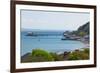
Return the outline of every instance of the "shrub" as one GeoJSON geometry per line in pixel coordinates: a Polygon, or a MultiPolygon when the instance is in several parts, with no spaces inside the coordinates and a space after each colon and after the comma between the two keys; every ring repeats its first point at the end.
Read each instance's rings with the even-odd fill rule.
{"type": "Polygon", "coordinates": [[[89,48],[85,48],[84,51],[84,53],[88,53],[89,55],[89,48]]]}
{"type": "Polygon", "coordinates": [[[33,61],[39,62],[46,61],[54,61],[54,59],[51,54],[46,51],[42,49],[34,49],[32,52],[32,57],[33,61]]]}
{"type": "Polygon", "coordinates": [[[69,54],[68,59],[69,60],[79,60],[80,59],[79,54],[78,52],[73,52],[69,54]]]}
{"type": "Polygon", "coordinates": [[[84,48],[84,50],[82,51],[73,51],[73,52],[69,54],[68,59],[69,60],[84,60],[89,59],[89,48],[84,48]]]}
{"type": "Polygon", "coordinates": [[[62,57],[55,53],[50,53],[54,59],[54,61],[58,61],[62,60],[62,57]]]}

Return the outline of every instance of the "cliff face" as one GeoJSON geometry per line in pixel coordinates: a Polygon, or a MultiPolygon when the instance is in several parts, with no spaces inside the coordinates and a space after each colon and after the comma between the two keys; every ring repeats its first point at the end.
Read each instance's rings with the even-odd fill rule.
{"type": "Polygon", "coordinates": [[[88,36],[89,32],[89,26],[90,22],[88,22],[82,26],[79,27],[77,31],[78,33],[81,32],[85,32],[88,36]]]}

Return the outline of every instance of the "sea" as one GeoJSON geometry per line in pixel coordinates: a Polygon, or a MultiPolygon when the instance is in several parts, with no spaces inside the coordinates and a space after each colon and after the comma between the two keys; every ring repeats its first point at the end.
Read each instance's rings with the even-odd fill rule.
{"type": "Polygon", "coordinates": [[[49,52],[60,53],[61,52],[68,51],[72,51],[76,49],[79,49],[85,47],[85,44],[80,41],[76,40],[62,40],[63,37],[64,39],[63,32],[65,31],[44,31],[46,30],[42,31],[29,31],[24,30],[26,31],[21,31],[21,39],[20,37],[21,41],[21,56],[25,55],[27,53],[32,52],[33,49],[43,49],[49,52]],[[31,32],[32,32],[38,36],[28,36],[28,33],[31,32]]]}

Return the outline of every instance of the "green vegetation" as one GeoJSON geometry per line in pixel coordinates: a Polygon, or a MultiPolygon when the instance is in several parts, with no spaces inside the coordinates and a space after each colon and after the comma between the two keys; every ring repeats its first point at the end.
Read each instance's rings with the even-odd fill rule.
{"type": "Polygon", "coordinates": [[[55,53],[50,53],[51,55],[54,59],[54,61],[61,61],[62,60],[62,56],[59,55],[55,53]]]}
{"type": "Polygon", "coordinates": [[[32,61],[37,61],[35,62],[40,61],[38,62],[45,61],[54,61],[54,59],[51,55],[51,54],[44,50],[40,49],[34,49],[32,52],[32,61]]]}
{"type": "Polygon", "coordinates": [[[69,60],[84,60],[89,59],[89,50],[90,49],[86,48],[82,51],[75,51],[69,54],[68,59],[69,60]]]}
{"type": "Polygon", "coordinates": [[[85,60],[89,59],[89,48],[84,48],[81,50],[75,50],[71,52],[65,52],[60,54],[54,53],[50,52],[52,53],[50,53],[42,49],[36,49],[32,50],[32,53],[28,53],[25,55],[21,57],[21,62],[25,63],[28,62],[41,62],[54,61],[62,61],[67,60],[65,61],[70,60],[85,60]]]}
{"type": "Polygon", "coordinates": [[[82,37],[86,35],[86,33],[81,31],[81,33],[80,31],[78,35],[82,37]]]}
{"type": "Polygon", "coordinates": [[[89,33],[89,28],[90,22],[88,22],[78,28],[77,32],[79,33],[80,32],[85,32],[87,36],[89,33]]]}
{"type": "Polygon", "coordinates": [[[65,31],[64,34],[74,35],[82,37],[86,35],[89,35],[89,28],[90,22],[88,22],[78,28],[77,30],[71,32],[65,31]]]}

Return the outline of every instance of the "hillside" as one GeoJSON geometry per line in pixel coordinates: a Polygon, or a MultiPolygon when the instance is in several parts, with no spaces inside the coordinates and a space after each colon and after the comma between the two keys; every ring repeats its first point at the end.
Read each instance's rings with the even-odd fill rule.
{"type": "Polygon", "coordinates": [[[77,31],[78,33],[81,32],[85,32],[88,36],[89,32],[89,26],[90,22],[88,22],[82,26],[79,27],[77,31]]]}
{"type": "Polygon", "coordinates": [[[66,31],[62,34],[73,35],[82,36],[89,35],[89,26],[90,22],[88,22],[78,28],[76,31],[68,32],[70,31],[66,31]]]}

